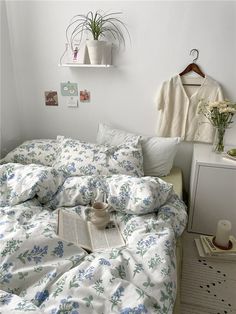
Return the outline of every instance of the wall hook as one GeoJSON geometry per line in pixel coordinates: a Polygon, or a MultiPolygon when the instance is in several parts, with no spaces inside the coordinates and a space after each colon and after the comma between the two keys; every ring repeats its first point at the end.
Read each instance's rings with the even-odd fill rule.
{"type": "Polygon", "coordinates": [[[198,59],[199,55],[199,50],[195,48],[193,49],[191,49],[190,54],[191,55],[195,56],[194,55],[196,52],[196,56],[192,61],[194,64],[197,59],[198,59]]]}

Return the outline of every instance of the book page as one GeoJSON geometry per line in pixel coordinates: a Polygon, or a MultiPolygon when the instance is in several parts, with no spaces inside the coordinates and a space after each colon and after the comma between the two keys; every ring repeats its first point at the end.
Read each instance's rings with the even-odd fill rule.
{"type": "Polygon", "coordinates": [[[87,223],[75,214],[66,212],[65,210],[59,210],[58,215],[58,235],[65,240],[73,243],[86,249],[92,250],[89,232],[88,229],[87,223]]]}
{"type": "Polygon", "coordinates": [[[92,246],[93,250],[104,249],[119,247],[125,245],[125,243],[121,235],[117,225],[113,222],[110,222],[106,227],[105,229],[99,229],[91,223],[88,223],[92,246]]]}

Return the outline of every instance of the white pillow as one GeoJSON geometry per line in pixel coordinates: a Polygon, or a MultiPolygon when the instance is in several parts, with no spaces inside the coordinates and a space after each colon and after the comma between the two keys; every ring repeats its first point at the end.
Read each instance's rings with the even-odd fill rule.
{"type": "Polygon", "coordinates": [[[66,139],[61,141],[61,145],[59,148],[57,157],[53,166],[56,169],[64,172],[66,176],[87,175],[100,175],[123,174],[127,174],[133,176],[143,176],[143,160],[141,144],[135,140],[136,141],[128,141],[121,145],[116,146],[87,143],[72,139],[66,139]]]}
{"type": "MultiPolygon", "coordinates": [[[[144,176],[164,176],[169,174],[172,167],[177,150],[180,139],[179,137],[171,137],[167,138],[163,137],[151,137],[141,136],[141,142],[143,153],[143,160],[144,176]]],[[[100,123],[97,135],[97,143],[102,144],[119,145],[127,141],[132,140],[138,136],[134,134],[123,131],[124,130],[115,129],[107,125],[100,123]]]]}

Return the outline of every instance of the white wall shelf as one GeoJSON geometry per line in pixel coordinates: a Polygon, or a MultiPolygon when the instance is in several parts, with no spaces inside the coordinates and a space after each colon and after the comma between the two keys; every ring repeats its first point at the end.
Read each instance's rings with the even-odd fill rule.
{"type": "Polygon", "coordinates": [[[93,68],[105,68],[114,67],[114,65],[106,64],[87,64],[71,63],[63,63],[58,65],[61,67],[78,67],[93,68]]]}

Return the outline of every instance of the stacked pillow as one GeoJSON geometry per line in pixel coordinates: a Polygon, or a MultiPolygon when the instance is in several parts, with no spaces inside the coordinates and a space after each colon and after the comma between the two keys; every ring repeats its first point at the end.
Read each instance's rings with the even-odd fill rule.
{"type": "Polygon", "coordinates": [[[128,140],[124,143],[119,145],[113,146],[106,144],[103,145],[87,143],[73,139],[63,139],[59,148],[55,162],[53,163],[53,167],[59,171],[63,171],[66,176],[98,175],[102,175],[125,174],[138,177],[143,176],[143,164],[142,149],[138,137],[128,140]]]}
{"type": "Polygon", "coordinates": [[[68,176],[79,175],[104,175],[125,174],[138,177],[143,176],[164,176],[170,173],[180,140],[180,138],[147,137],[137,135],[113,128],[107,125],[100,123],[97,135],[97,144],[86,143],[78,140],[65,138],[59,135],[56,139],[43,139],[26,141],[5,156],[0,162],[0,164],[9,162],[25,164],[35,163],[53,167],[63,172],[68,176]]]}
{"type": "MultiPolygon", "coordinates": [[[[141,136],[141,143],[143,154],[143,161],[144,175],[149,176],[165,176],[169,174],[172,167],[177,150],[180,139],[179,137],[163,138],[165,137],[149,137],[141,136]]],[[[111,127],[105,124],[100,123],[97,135],[97,143],[101,144],[118,145],[125,142],[136,138],[140,136],[117,129],[111,127]]]]}

